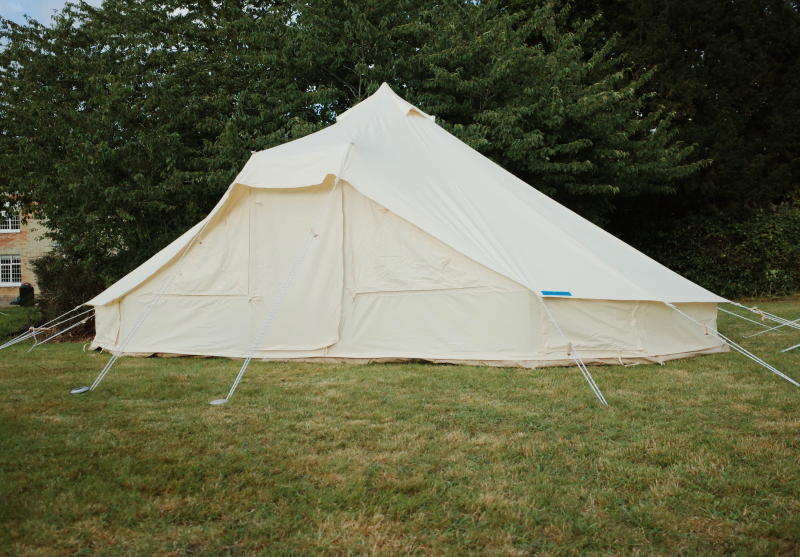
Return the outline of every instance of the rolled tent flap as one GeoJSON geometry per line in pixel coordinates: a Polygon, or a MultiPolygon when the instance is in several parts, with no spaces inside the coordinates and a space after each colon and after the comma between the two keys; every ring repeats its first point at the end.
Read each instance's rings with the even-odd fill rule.
{"type": "Polygon", "coordinates": [[[326,133],[331,127],[306,137],[271,149],[253,154],[234,182],[256,188],[282,189],[307,187],[321,183],[327,175],[340,175],[346,162],[346,156],[351,145],[348,141],[337,140],[326,133]],[[308,139],[306,143],[300,142],[308,139]]]}

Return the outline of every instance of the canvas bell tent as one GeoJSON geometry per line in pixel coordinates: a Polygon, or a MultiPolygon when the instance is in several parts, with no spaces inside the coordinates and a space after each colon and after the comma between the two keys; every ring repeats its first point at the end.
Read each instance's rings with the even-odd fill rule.
{"type": "Polygon", "coordinates": [[[401,99],[385,83],[374,95],[337,118],[336,124],[308,137],[253,155],[210,214],[188,232],[94,299],[3,344],[0,349],[31,339],[41,345],[96,316],[94,347],[114,352],[92,386],[73,389],[74,394],[96,389],[120,355],[186,355],[246,358],[227,397],[210,402],[219,405],[231,398],[251,359],[358,363],[421,360],[433,362],[526,367],[577,365],[600,402],[607,404],[585,364],[647,363],[726,351],[730,347],[794,385],[800,384],[716,330],[717,303],[724,302],[759,315],[768,325],[719,308],[771,331],[784,326],[800,330],[800,323],[723,299],[674,273],[545,196],[460,142],[435,124],[434,118],[401,99]]]}
{"type": "Polygon", "coordinates": [[[655,362],[728,350],[727,344],[707,331],[716,329],[717,303],[725,300],[674,273],[529,186],[443,130],[431,117],[399,97],[385,83],[374,95],[340,116],[336,124],[312,135],[266,151],[255,153],[207,218],[90,302],[96,313],[95,347],[130,355],[164,354],[248,357],[269,360],[311,360],[329,362],[381,362],[415,360],[486,365],[532,367],[572,364],[577,350],[585,363],[655,362]]]}

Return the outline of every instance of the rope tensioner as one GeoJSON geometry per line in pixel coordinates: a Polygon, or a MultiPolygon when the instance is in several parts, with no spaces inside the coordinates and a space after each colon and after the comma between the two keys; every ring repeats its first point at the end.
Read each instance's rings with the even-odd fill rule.
{"type": "Polygon", "coordinates": [[[768,326],[764,324],[745,317],[724,309],[725,308],[718,307],[718,310],[741,319],[762,327],[768,327],[768,326]]]}
{"type": "MultiPolygon", "coordinates": [[[[734,313],[719,308],[720,310],[740,318],[760,325],[768,329],[760,332],[762,333],[779,328],[784,326],[798,330],[800,330],[800,320],[791,321],[768,312],[765,312],[756,307],[750,308],[738,303],[728,301],[730,304],[754,313],[759,313],[762,317],[762,318],[779,324],[779,326],[770,328],[766,325],[761,324],[734,313]]],[[[782,350],[782,352],[787,352],[796,348],[800,347],[800,344],[782,350]]]]}
{"type": "Polygon", "coordinates": [[[34,345],[29,351],[33,350],[36,346],[43,344],[59,336],[76,327],[86,323],[93,317],[89,316],[65,329],[64,330],[53,335],[49,337],[43,341],[34,345]]]}
{"type": "MultiPolygon", "coordinates": [[[[794,329],[800,330],[800,323],[797,321],[792,321],[761,310],[756,308],[750,308],[738,303],[729,301],[730,304],[754,313],[758,313],[766,318],[766,319],[794,329]]],[[[731,314],[744,319],[745,318],[736,314],[731,314]]]]}

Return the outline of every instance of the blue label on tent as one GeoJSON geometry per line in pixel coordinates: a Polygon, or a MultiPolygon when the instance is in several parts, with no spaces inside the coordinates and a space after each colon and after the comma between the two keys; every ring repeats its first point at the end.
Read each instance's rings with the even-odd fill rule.
{"type": "Polygon", "coordinates": [[[571,296],[571,292],[559,291],[542,291],[542,295],[545,296],[571,296]]]}

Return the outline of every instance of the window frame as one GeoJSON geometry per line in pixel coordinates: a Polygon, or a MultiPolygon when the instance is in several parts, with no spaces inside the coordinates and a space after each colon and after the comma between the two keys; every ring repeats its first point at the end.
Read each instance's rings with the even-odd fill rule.
{"type": "Polygon", "coordinates": [[[21,256],[17,254],[0,254],[0,287],[18,287],[22,285],[21,276],[21,256]],[[12,281],[8,282],[3,282],[3,274],[8,266],[8,275],[12,281]],[[17,275],[18,281],[14,282],[14,271],[15,263],[18,270],[17,275]]]}
{"type": "MultiPolygon", "coordinates": [[[[0,234],[19,233],[21,232],[21,218],[19,214],[12,217],[7,216],[6,210],[2,210],[0,213],[0,234]],[[15,222],[16,228],[12,227],[15,222]]],[[[10,207],[10,203],[6,201],[5,207],[10,207]]]]}

